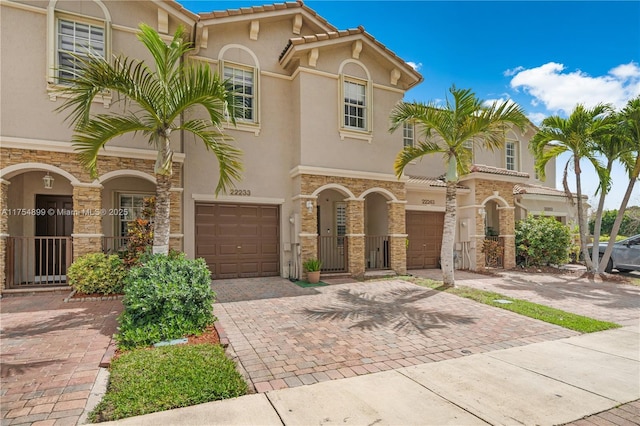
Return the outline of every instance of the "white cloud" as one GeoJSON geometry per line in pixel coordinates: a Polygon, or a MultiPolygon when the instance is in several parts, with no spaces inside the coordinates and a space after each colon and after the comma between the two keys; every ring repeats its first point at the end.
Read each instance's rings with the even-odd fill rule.
{"type": "Polygon", "coordinates": [[[523,66],[519,66],[517,67],[512,69],[508,69],[502,73],[506,76],[512,76],[525,69],[523,66]]]}
{"type": "Polygon", "coordinates": [[[499,106],[505,103],[510,104],[515,104],[516,102],[509,98],[497,98],[495,99],[488,99],[483,101],[483,106],[488,107],[492,106],[495,103],[499,104],[497,105],[499,106]]]}
{"type": "Polygon", "coordinates": [[[568,115],[579,102],[590,108],[599,103],[609,103],[618,108],[623,107],[628,100],[640,94],[640,67],[634,62],[619,65],[610,70],[607,75],[599,76],[591,76],[579,70],[567,72],[563,64],[550,62],[535,68],[521,69],[516,72],[510,82],[512,89],[522,89],[532,97],[532,105],[543,105],[549,110],[555,113],[563,112],[568,115]]]}
{"type": "Polygon", "coordinates": [[[406,63],[414,69],[414,70],[419,71],[422,67],[422,63],[417,63],[410,61],[409,61],[406,63]]]}
{"type": "Polygon", "coordinates": [[[539,112],[533,112],[527,114],[527,118],[533,123],[540,126],[541,122],[548,116],[546,114],[539,112]]]}

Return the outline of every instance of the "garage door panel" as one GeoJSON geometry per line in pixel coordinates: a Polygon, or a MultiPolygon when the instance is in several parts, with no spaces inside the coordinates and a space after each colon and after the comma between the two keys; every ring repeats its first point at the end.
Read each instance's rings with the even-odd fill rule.
{"type": "Polygon", "coordinates": [[[258,276],[276,276],[280,274],[279,225],[279,206],[265,205],[241,205],[218,203],[197,203],[195,208],[196,214],[196,256],[204,258],[211,271],[214,278],[228,278],[258,276]]]}

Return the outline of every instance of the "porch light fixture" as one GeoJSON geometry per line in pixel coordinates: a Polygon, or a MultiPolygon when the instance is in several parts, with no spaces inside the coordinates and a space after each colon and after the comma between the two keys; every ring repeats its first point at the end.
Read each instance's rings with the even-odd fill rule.
{"type": "Polygon", "coordinates": [[[311,213],[313,210],[313,202],[309,200],[306,203],[306,208],[307,208],[309,213],[311,213]]]}
{"type": "Polygon", "coordinates": [[[48,171],[47,173],[43,178],[44,188],[47,189],[52,189],[53,185],[53,181],[56,180],[51,176],[50,175],[48,171]]]}

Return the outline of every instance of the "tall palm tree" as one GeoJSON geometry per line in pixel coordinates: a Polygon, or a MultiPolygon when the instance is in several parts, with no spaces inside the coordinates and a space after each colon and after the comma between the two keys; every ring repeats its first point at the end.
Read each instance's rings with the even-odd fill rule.
{"type": "Polygon", "coordinates": [[[629,182],[611,232],[609,241],[606,249],[600,261],[599,270],[603,271],[607,264],[613,249],[613,245],[619,230],[629,200],[635,184],[640,175],[640,96],[630,100],[621,112],[620,111],[617,129],[623,140],[627,143],[628,155],[623,162],[627,170],[629,177],[629,182]]]}
{"type": "MultiPolygon", "coordinates": [[[[587,108],[579,103],[567,119],[556,115],[544,119],[539,130],[530,141],[530,149],[535,156],[535,165],[537,173],[542,180],[546,178],[545,170],[546,164],[560,155],[567,152],[571,154],[564,168],[563,185],[569,199],[573,204],[573,197],[568,186],[568,174],[569,166],[572,166],[575,173],[576,184],[578,221],[581,249],[582,253],[587,253],[587,230],[584,213],[584,202],[582,194],[580,160],[585,159],[592,163],[598,174],[600,182],[604,182],[606,188],[609,178],[606,170],[599,161],[595,145],[597,140],[610,130],[608,116],[612,109],[607,105],[599,104],[592,108],[587,108]]],[[[588,272],[593,272],[593,265],[591,259],[586,254],[585,261],[588,272]]]]}
{"type": "Polygon", "coordinates": [[[158,152],[154,170],[156,181],[156,202],[153,247],[153,253],[168,253],[170,223],[169,210],[173,154],[170,144],[170,133],[177,131],[190,132],[216,155],[219,167],[219,180],[215,192],[225,191],[227,187],[240,178],[242,167],[240,160],[241,151],[229,144],[230,139],[219,130],[219,125],[233,109],[233,97],[217,74],[212,72],[208,64],[186,64],[185,55],[192,49],[186,40],[184,27],[179,27],[170,43],[166,44],[155,30],[146,24],[141,24],[138,38],[146,47],[153,58],[152,67],[143,61],[122,56],[115,57],[112,64],[105,58],[91,54],[74,58],[79,64],[79,70],[73,73],[72,77],[60,79],[62,84],[67,86],[62,89],[68,98],[57,110],[71,110],[68,118],[75,126],[72,142],[82,161],[93,177],[97,177],[97,163],[99,151],[111,140],[127,133],[141,133],[148,137],[148,141],[158,152]],[[91,114],[92,99],[106,91],[114,91],[123,101],[124,107],[121,112],[105,114],[91,114]],[[197,106],[202,107],[208,118],[182,120],[182,114],[197,106]]]}
{"type": "MultiPolygon", "coordinates": [[[[596,141],[595,149],[606,158],[606,174],[610,177],[613,166],[615,162],[619,161],[623,164],[628,164],[631,155],[630,146],[627,141],[619,131],[612,125],[609,131],[596,141]]],[[[599,199],[594,222],[593,247],[598,247],[600,240],[600,232],[602,224],[602,217],[604,209],[604,203],[607,195],[611,188],[611,182],[609,178],[608,182],[600,182],[598,189],[599,195],[599,199]]],[[[598,273],[603,270],[599,265],[599,250],[592,250],[592,260],[594,272],[598,273]]]]}
{"type": "Polygon", "coordinates": [[[478,143],[487,149],[493,150],[503,145],[505,132],[511,124],[523,129],[528,120],[519,105],[509,102],[495,102],[488,107],[469,89],[459,89],[453,86],[449,90],[453,99],[447,96],[444,108],[435,102],[423,103],[398,103],[391,113],[391,133],[405,123],[415,124],[419,139],[417,145],[405,147],[397,156],[394,165],[396,175],[400,177],[408,164],[425,155],[442,155],[447,167],[445,212],[443,236],[441,251],[441,262],[444,286],[455,286],[453,257],[456,219],[456,192],[459,176],[468,173],[472,159],[472,150],[465,146],[466,142],[478,143]]]}

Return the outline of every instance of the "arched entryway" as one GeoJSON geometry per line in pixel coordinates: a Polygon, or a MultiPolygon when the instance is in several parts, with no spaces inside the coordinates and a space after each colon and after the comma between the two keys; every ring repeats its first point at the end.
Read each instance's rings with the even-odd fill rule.
{"type": "Polygon", "coordinates": [[[381,270],[390,268],[390,248],[388,210],[387,198],[376,192],[367,194],[364,198],[365,200],[364,206],[365,216],[365,266],[367,270],[381,270]]]}
{"type": "Polygon", "coordinates": [[[2,172],[3,221],[2,230],[3,267],[6,288],[18,288],[28,286],[54,286],[66,284],[66,272],[73,259],[72,236],[76,216],[74,206],[74,186],[78,181],[73,175],[55,166],[35,163],[25,163],[5,168],[2,172]]]}
{"type": "Polygon", "coordinates": [[[318,193],[316,206],[318,245],[318,258],[322,263],[321,271],[325,272],[336,273],[348,272],[348,244],[347,227],[348,223],[347,206],[345,199],[345,194],[338,190],[338,189],[323,189],[318,193]]]}

